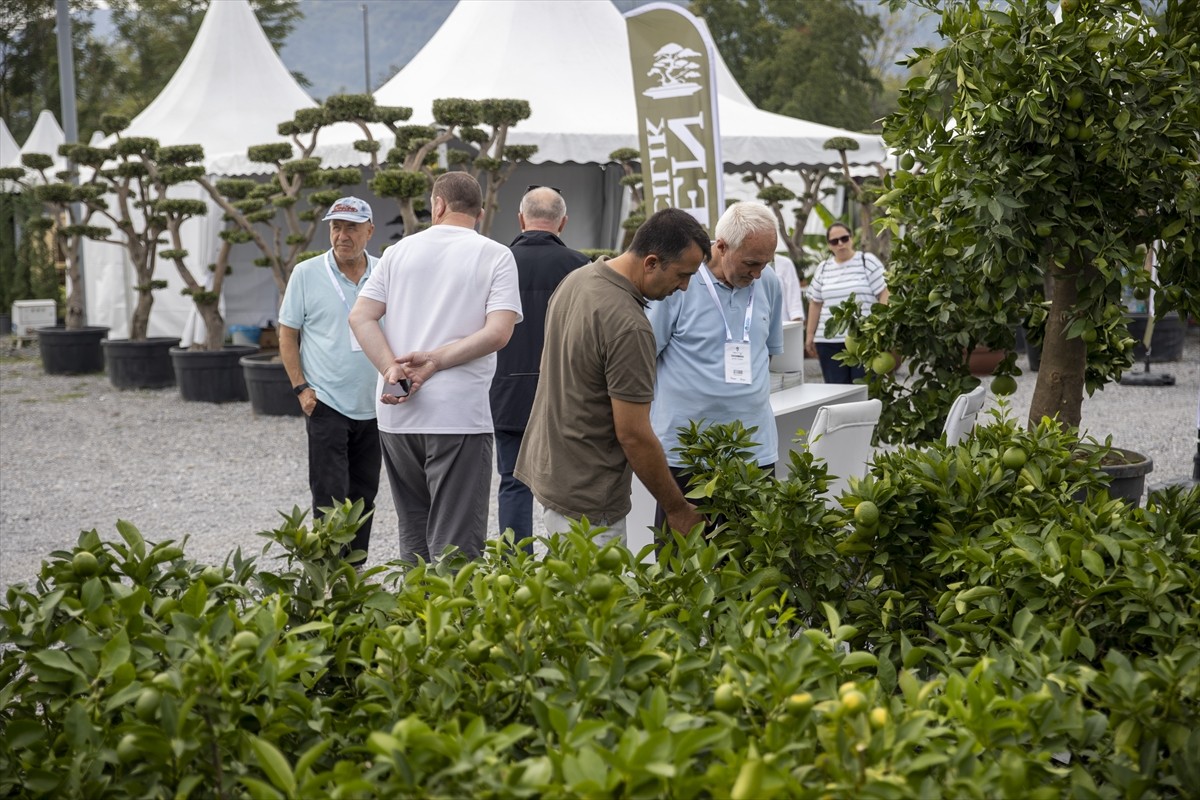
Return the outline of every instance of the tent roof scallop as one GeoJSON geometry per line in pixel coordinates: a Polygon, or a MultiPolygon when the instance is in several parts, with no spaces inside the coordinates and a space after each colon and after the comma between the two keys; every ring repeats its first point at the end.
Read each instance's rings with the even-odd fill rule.
{"type": "MultiPolygon", "coordinates": [[[[443,25],[408,64],[374,94],[379,104],[413,107],[413,122],[430,123],[433,99],[453,97],[475,98],[514,97],[529,100],[533,114],[510,130],[509,142],[539,146],[531,163],[608,163],[613,149],[638,146],[636,112],[625,19],[609,0],[541,0],[535,4],[518,0],[460,0],[443,25]]],[[[886,152],[879,136],[858,134],[756,109],[733,78],[722,59],[717,62],[723,154],[727,169],[831,164],[836,157],[821,146],[832,136],[850,136],[861,144],[851,156],[855,164],[884,160],[886,152]]]]}
{"type": "Polygon", "coordinates": [[[248,146],[283,140],[277,129],[280,123],[292,118],[296,110],[317,105],[298,84],[269,42],[247,0],[225,0],[211,2],[190,50],[168,84],[148,106],[133,119],[123,135],[155,137],[164,145],[202,143],[210,171],[220,174],[253,174],[265,171],[263,166],[250,162],[246,156],[248,146]]]}

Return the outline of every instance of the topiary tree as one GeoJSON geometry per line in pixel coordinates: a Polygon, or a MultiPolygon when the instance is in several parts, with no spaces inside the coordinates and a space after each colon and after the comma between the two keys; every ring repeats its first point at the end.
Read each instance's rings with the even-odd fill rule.
{"type": "MultiPolygon", "coordinates": [[[[861,322],[848,313],[835,315],[835,326],[851,328],[860,362],[894,349],[907,360],[910,378],[902,383],[888,373],[871,378],[872,393],[885,400],[881,431],[887,441],[934,437],[954,396],[976,382],[967,375],[963,354],[979,344],[1012,349],[1014,326],[1026,322],[1042,342],[1041,366],[1029,413],[1031,423],[1049,415],[1068,427],[1080,424],[1082,397],[1115,379],[1132,364],[1132,345],[1120,300],[1124,287],[1148,288],[1151,276],[1140,268],[1146,248],[1154,248],[1158,257],[1157,308],[1200,313],[1200,271],[1195,267],[1200,239],[1200,88],[1200,5],[1168,0],[1156,25],[1140,14],[1136,1],[1063,2],[1064,19],[1057,22],[1043,0],[1013,0],[1001,9],[972,0],[916,1],[940,16],[944,47],[918,50],[908,65],[928,67],[928,77],[913,78],[900,95],[900,110],[886,120],[884,138],[908,168],[887,179],[882,227],[902,236],[892,253],[891,303],[861,322]]],[[[1013,354],[996,369],[1004,377],[1017,372],[1013,354]]]]}
{"type": "Polygon", "coordinates": [[[201,174],[196,179],[221,208],[232,227],[221,234],[223,241],[217,272],[221,272],[234,244],[252,242],[262,255],[253,262],[258,266],[270,269],[281,299],[295,265],[319,253],[310,249],[324,210],[340,197],[345,187],[359,184],[363,180],[360,168],[321,168],[321,158],[314,155],[321,131],[339,121],[336,110],[328,105],[298,110],[292,119],[278,125],[279,135],[291,137],[291,142],[277,142],[251,146],[247,152],[250,161],[270,166],[271,178],[265,181],[243,178],[224,178],[213,180],[201,174]]]}
{"type": "Polygon", "coordinates": [[[633,148],[621,148],[610,153],[610,159],[619,163],[623,171],[623,176],[620,181],[621,185],[628,187],[630,191],[630,215],[621,223],[624,234],[620,251],[628,249],[637,230],[646,220],[644,200],[642,171],[637,164],[640,159],[640,152],[633,148]]]}
{"type": "Polygon", "coordinates": [[[528,160],[538,149],[536,145],[508,145],[507,138],[509,129],[530,116],[531,110],[527,101],[516,99],[487,99],[478,101],[479,123],[460,129],[459,139],[477,148],[473,158],[461,158],[457,150],[447,154],[450,164],[461,162],[465,169],[479,181],[484,190],[483,214],[480,224],[481,235],[489,236],[498,208],[498,194],[501,187],[508,179],[518,164],[528,160]]]}
{"type": "Polygon", "coordinates": [[[97,209],[83,200],[98,197],[103,190],[96,186],[81,186],[69,181],[66,173],[50,175],[55,160],[50,154],[26,153],[21,156],[22,167],[0,168],[0,180],[11,180],[18,184],[24,197],[33,198],[35,214],[25,221],[26,234],[17,246],[13,268],[14,289],[23,296],[44,295],[53,289],[53,297],[58,298],[58,280],[54,272],[52,255],[46,251],[44,236],[51,232],[58,249],[64,254],[67,267],[68,289],[65,306],[65,324],[67,329],[75,330],[84,326],[86,317],[80,267],[82,242],[85,237],[103,238],[111,234],[111,229],[89,224],[97,209]],[[31,179],[31,173],[36,174],[37,180],[31,179]]]}
{"type": "MultiPolygon", "coordinates": [[[[67,257],[72,290],[67,303],[67,328],[80,328],[84,314],[79,266],[82,237],[119,245],[128,253],[136,278],[137,301],[130,322],[130,340],[146,340],[154,291],[165,287],[167,282],[154,278],[159,248],[165,242],[163,235],[190,218],[208,212],[204,202],[169,197],[173,187],[193,179],[198,168],[192,162],[204,156],[198,144],[164,148],[152,137],[122,137],[129,120],[112,114],[102,116],[102,130],[116,137],[113,145],[104,148],[72,143],[60,146],[59,153],[83,168],[78,186],[63,180],[47,181],[32,190],[56,216],[69,220],[69,224],[58,227],[56,235],[67,257]],[[107,222],[111,227],[91,224],[93,216],[107,222]],[[84,208],[78,219],[72,207],[77,202],[84,208]]],[[[185,277],[185,293],[193,294],[195,286],[185,262],[187,255],[177,240],[167,253],[185,277]]],[[[44,174],[52,162],[48,155],[26,163],[44,174]]],[[[223,326],[217,313],[217,329],[223,337],[223,326]]]]}

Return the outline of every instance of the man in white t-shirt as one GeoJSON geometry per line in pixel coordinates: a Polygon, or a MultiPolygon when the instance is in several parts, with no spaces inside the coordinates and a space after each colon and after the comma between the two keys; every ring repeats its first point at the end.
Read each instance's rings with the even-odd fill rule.
{"type": "Polygon", "coordinates": [[[482,213],[482,193],[478,182],[466,172],[441,174],[432,188],[432,227],[404,238],[386,251],[362,290],[350,316],[351,328],[380,374],[377,413],[385,464],[399,520],[400,558],[412,562],[439,558],[450,545],[474,559],[482,551],[487,529],[493,447],[493,424],[488,396],[498,350],[506,345],[521,314],[517,267],[510,250],[473,230],[482,213]]]}

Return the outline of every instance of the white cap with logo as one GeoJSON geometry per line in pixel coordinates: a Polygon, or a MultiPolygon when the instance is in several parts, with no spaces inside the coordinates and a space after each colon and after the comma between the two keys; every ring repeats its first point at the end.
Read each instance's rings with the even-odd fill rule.
{"type": "Polygon", "coordinates": [[[372,218],[372,211],[370,205],[361,199],[352,196],[348,196],[337,200],[329,209],[328,213],[324,216],[323,221],[338,219],[359,223],[370,222],[372,218]]]}

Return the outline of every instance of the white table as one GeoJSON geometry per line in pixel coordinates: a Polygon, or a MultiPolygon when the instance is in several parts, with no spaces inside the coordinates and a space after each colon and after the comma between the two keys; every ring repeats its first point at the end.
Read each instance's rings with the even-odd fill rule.
{"type": "MultiPolygon", "coordinates": [[[[789,474],[790,452],[802,448],[803,442],[795,442],[798,429],[809,430],[820,406],[867,400],[867,389],[865,385],[853,384],[802,384],[770,394],[770,399],[778,434],[779,454],[776,464],[776,474],[782,478],[789,474]]],[[[635,553],[653,540],[651,529],[654,521],[655,501],[635,474],[632,489],[632,509],[627,520],[628,547],[635,553]]]]}

